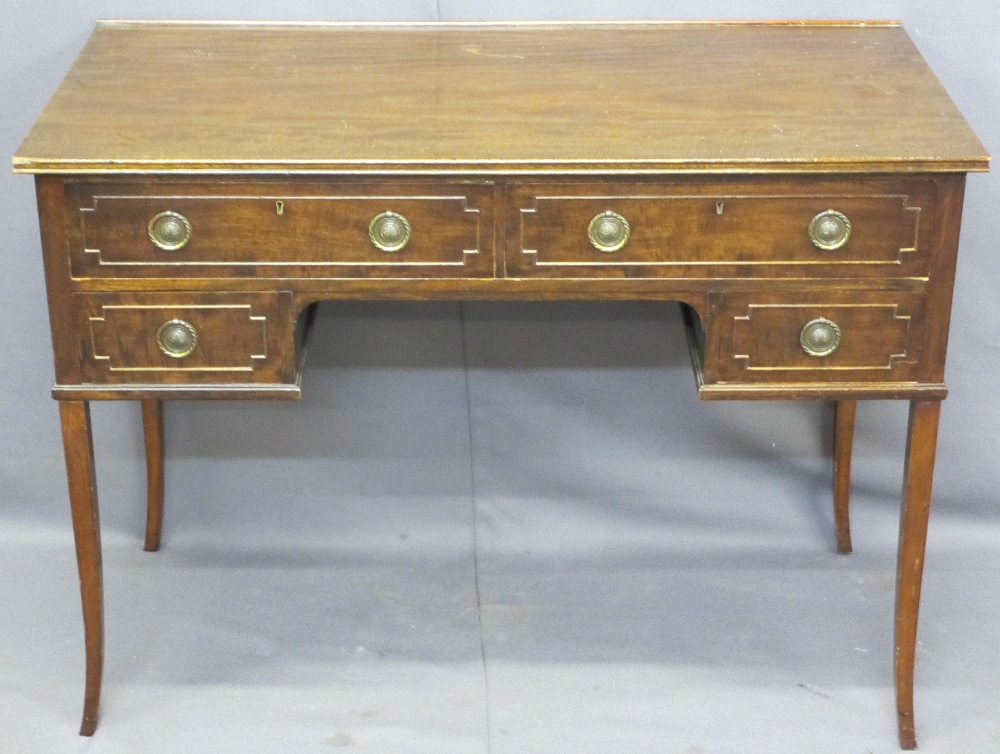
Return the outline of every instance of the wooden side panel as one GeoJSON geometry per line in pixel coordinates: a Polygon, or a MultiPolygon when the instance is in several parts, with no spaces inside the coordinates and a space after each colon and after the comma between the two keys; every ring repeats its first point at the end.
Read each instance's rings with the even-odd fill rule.
{"type": "Polygon", "coordinates": [[[966,176],[962,175],[946,175],[939,179],[939,198],[933,233],[929,243],[932,252],[929,276],[927,313],[927,326],[924,331],[925,370],[922,380],[943,382],[945,378],[945,365],[962,214],[966,176]]]}
{"type": "Polygon", "coordinates": [[[68,383],[80,382],[80,363],[76,341],[75,315],[72,304],[70,270],[68,251],[65,188],[62,178],[49,176],[36,176],[35,183],[43,257],[56,381],[68,383]]]}

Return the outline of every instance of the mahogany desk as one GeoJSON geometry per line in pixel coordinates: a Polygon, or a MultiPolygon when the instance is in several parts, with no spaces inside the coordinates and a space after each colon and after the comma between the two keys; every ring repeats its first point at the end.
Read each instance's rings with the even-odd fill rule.
{"type": "Polygon", "coordinates": [[[83,602],[87,668],[82,735],[95,731],[102,672],[103,634],[101,554],[88,404],[93,400],[142,400],[149,479],[147,550],[158,548],[163,496],[162,399],[297,397],[311,304],[324,299],[670,299],[685,306],[699,395],[707,399],[831,399],[838,402],[834,493],[838,547],[849,552],[848,501],[852,431],[857,398],[907,399],[911,403],[901,515],[895,626],[895,679],[900,743],[915,747],[912,684],[920,587],[965,176],[989,166],[984,149],[898,24],[889,23],[549,24],[263,24],[102,22],[14,158],[16,171],[35,174],[61,415],[83,602]]]}

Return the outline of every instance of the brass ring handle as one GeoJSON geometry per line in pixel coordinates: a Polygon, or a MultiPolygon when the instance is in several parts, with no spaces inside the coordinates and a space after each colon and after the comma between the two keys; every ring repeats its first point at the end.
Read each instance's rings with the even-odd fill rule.
{"type": "Polygon", "coordinates": [[[800,336],[800,343],[804,351],[809,355],[815,357],[822,357],[829,356],[837,350],[841,339],[841,328],[834,322],[824,318],[817,318],[807,323],[802,329],[800,336]]]}
{"type": "Polygon", "coordinates": [[[409,222],[403,215],[390,211],[386,211],[379,214],[373,218],[369,226],[369,237],[374,246],[383,251],[390,252],[397,252],[404,248],[410,240],[412,232],[412,228],[409,222]]]}
{"type": "Polygon", "coordinates": [[[192,227],[187,218],[177,212],[166,211],[153,216],[148,225],[148,235],[153,244],[162,250],[173,251],[183,248],[190,240],[192,236],[192,227]]]}
{"type": "Polygon", "coordinates": [[[589,223],[587,233],[591,244],[598,250],[604,252],[614,252],[624,247],[629,240],[631,229],[627,220],[621,215],[609,210],[596,215],[589,223]]]}
{"type": "Polygon", "coordinates": [[[837,211],[830,209],[816,215],[809,223],[808,232],[810,239],[815,246],[823,250],[835,250],[844,246],[850,238],[851,232],[851,224],[847,216],[837,211]]]}
{"type": "Polygon", "coordinates": [[[183,358],[191,354],[196,348],[198,341],[198,332],[190,323],[180,319],[173,319],[161,324],[156,333],[157,344],[161,351],[168,356],[175,358],[183,358]]]}

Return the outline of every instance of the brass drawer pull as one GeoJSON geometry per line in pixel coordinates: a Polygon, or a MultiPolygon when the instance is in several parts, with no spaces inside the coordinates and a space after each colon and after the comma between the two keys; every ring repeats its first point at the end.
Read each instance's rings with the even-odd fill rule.
{"type": "Polygon", "coordinates": [[[171,211],[165,211],[154,216],[150,221],[148,227],[148,233],[152,243],[161,249],[169,251],[174,251],[183,248],[190,240],[192,236],[192,227],[189,221],[181,214],[171,211]]]}
{"type": "Polygon", "coordinates": [[[824,318],[817,318],[807,323],[803,328],[800,335],[800,343],[804,351],[810,356],[819,357],[829,356],[837,350],[841,339],[841,329],[836,323],[824,318]]]}
{"type": "Polygon", "coordinates": [[[371,241],[378,249],[388,252],[397,252],[404,248],[410,240],[412,231],[409,221],[402,215],[391,211],[387,211],[379,214],[373,218],[369,226],[369,236],[371,241]]]}
{"type": "Polygon", "coordinates": [[[629,240],[631,229],[627,220],[621,215],[609,210],[595,216],[589,224],[587,232],[591,244],[598,250],[604,252],[614,252],[624,247],[629,240]]]}
{"type": "Polygon", "coordinates": [[[190,355],[196,348],[198,341],[198,332],[190,323],[180,319],[173,319],[161,324],[156,333],[156,341],[161,351],[168,356],[179,359],[190,355]]]}
{"type": "Polygon", "coordinates": [[[843,214],[834,210],[830,209],[816,215],[809,224],[808,231],[810,239],[815,246],[823,250],[835,250],[844,246],[850,238],[851,232],[851,224],[849,219],[843,214]]]}

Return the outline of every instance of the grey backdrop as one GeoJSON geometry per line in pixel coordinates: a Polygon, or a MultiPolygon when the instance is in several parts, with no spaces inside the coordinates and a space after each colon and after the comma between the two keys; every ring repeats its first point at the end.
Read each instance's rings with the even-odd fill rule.
{"type": "MultiPolygon", "coordinates": [[[[138,410],[131,404],[96,404],[94,413],[103,523],[109,636],[102,723],[92,742],[75,737],[83,686],[81,626],[56,407],[47,393],[53,379],[32,180],[0,173],[0,752],[231,751],[554,752],[886,752],[896,750],[891,682],[891,603],[905,404],[862,403],[856,444],[853,557],[834,555],[829,496],[829,408],[821,404],[698,404],[675,310],[668,304],[329,304],[320,314],[301,403],[168,403],[167,510],[163,552],[141,554],[143,477],[138,410]]],[[[917,670],[917,730],[925,752],[1000,752],[1000,635],[994,585],[1000,575],[997,440],[998,259],[1000,176],[970,176],[960,257],[930,538],[917,670]]],[[[371,3],[174,0],[3,2],[0,53],[0,154],[11,155],[99,18],[365,19],[899,18],[992,154],[999,154],[1000,8],[993,0],[682,2],[473,2],[420,0],[371,3]]]]}

